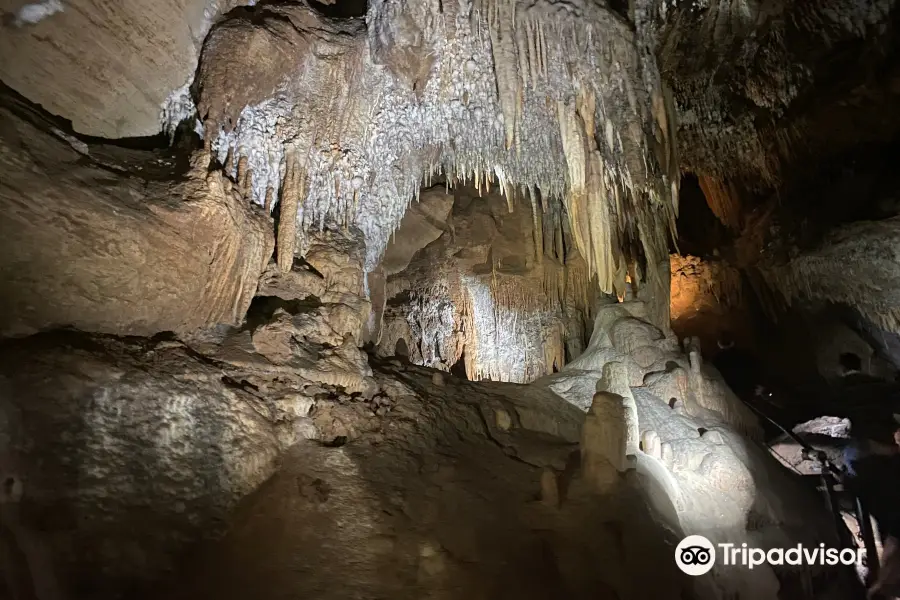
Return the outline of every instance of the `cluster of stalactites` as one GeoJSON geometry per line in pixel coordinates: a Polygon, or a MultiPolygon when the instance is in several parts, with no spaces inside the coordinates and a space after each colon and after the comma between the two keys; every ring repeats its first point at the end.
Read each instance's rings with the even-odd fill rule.
{"type": "MultiPolygon", "coordinates": [[[[579,81],[577,73],[571,73],[574,97],[559,97],[554,101],[567,174],[568,188],[563,196],[577,246],[586,258],[590,273],[596,276],[601,290],[606,293],[623,292],[630,264],[632,273],[636,262],[655,267],[668,252],[668,232],[674,237],[674,223],[677,212],[678,163],[675,148],[672,96],[658,83],[648,90],[651,101],[649,128],[637,127],[638,135],[654,138],[629,140],[638,148],[654,147],[654,157],[644,152],[644,163],[655,158],[659,169],[647,168],[644,173],[631,174],[629,162],[621,157],[628,152],[622,138],[622,130],[633,135],[635,128],[626,123],[616,123],[604,107],[608,100],[588,83],[579,81]]],[[[561,41],[562,28],[547,34],[544,23],[559,23],[553,18],[536,19],[526,12],[517,14],[517,0],[483,0],[478,4],[485,14],[490,36],[499,102],[504,118],[507,149],[515,144],[523,109],[523,100],[527,86],[548,76],[548,64],[561,59],[554,52],[578,50],[561,41]]],[[[623,81],[631,111],[619,111],[619,115],[627,114],[635,125],[644,115],[636,105],[632,82],[626,77],[623,81]]],[[[591,46],[592,27],[588,24],[585,42],[591,46]]],[[[619,66],[614,51],[604,59],[619,66]]],[[[578,46],[578,30],[574,28],[574,46],[578,46]]],[[[645,277],[652,277],[654,273],[639,273],[645,277]]],[[[600,68],[609,71],[610,64],[600,68]]]]}
{"type": "Polygon", "coordinates": [[[417,190],[437,172],[451,181],[472,182],[480,189],[495,181],[507,197],[528,196],[535,207],[541,198],[565,203],[576,245],[603,292],[621,291],[629,268],[640,279],[652,276],[633,265],[657,265],[667,253],[667,239],[674,226],[678,181],[670,103],[662,90],[652,56],[642,51],[632,32],[599,7],[588,2],[571,15],[539,2],[524,8],[514,0],[479,0],[473,5],[464,0],[456,4],[406,2],[411,19],[422,20],[423,47],[437,58],[417,91],[404,88],[366,52],[348,54],[356,63],[335,68],[306,65],[291,108],[283,95],[242,115],[245,131],[218,138],[219,156],[232,155],[231,169],[255,201],[270,210],[282,198],[281,220],[295,218],[298,228],[279,227],[278,252],[286,258],[296,247],[293,238],[313,227],[356,225],[367,238],[367,268],[374,268],[417,190]],[[335,118],[332,105],[302,111],[305,119],[327,118],[328,124],[304,123],[305,129],[317,132],[311,148],[291,154],[301,136],[295,126],[301,98],[322,82],[310,79],[318,67],[332,83],[373,90],[365,102],[349,99],[339,107],[346,113],[335,118]]]}

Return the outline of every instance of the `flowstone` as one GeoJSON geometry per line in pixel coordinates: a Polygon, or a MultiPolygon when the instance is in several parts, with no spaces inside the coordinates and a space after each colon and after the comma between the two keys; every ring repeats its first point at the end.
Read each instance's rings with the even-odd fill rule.
{"type": "MultiPolygon", "coordinates": [[[[711,541],[766,548],[837,543],[827,532],[834,531],[828,514],[815,495],[776,462],[745,433],[755,433],[758,426],[750,413],[730,391],[714,368],[704,364],[694,342],[687,342],[688,358],[678,350],[678,343],[634,316],[644,309],[626,302],[598,307],[593,338],[582,356],[558,373],[539,380],[534,385],[546,387],[582,410],[587,410],[584,397],[594,387],[604,391],[612,382],[616,392],[598,391],[586,416],[582,445],[583,467],[588,489],[608,494],[614,482],[622,490],[616,471],[626,471],[625,457],[633,452],[635,473],[623,480],[645,498],[655,515],[680,535],[703,535],[711,541]],[[636,424],[625,418],[627,406],[635,406],[636,424]],[[651,366],[641,357],[656,354],[651,366]],[[639,449],[625,450],[632,441],[639,449]]],[[[696,593],[703,598],[776,598],[787,580],[802,574],[765,566],[749,571],[717,564],[710,577],[696,578],[696,593]]],[[[812,577],[823,567],[809,567],[812,577]]]]}

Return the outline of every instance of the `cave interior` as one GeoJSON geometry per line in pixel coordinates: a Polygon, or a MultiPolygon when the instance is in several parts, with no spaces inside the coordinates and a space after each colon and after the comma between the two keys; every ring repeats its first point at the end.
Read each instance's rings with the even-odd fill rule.
{"type": "Polygon", "coordinates": [[[890,570],[900,457],[900,160],[900,11],[895,0],[435,0],[127,0],[4,0],[0,15],[0,600],[239,598],[502,600],[786,600],[900,598],[900,577],[890,570]],[[767,564],[750,569],[717,561],[705,575],[691,576],[677,559],[682,538],[755,548],[861,547],[867,556],[861,565],[767,564]],[[884,464],[857,493],[872,505],[877,546],[869,546],[848,482],[827,503],[818,455],[844,474],[854,472],[848,448],[881,448],[884,464]]]}

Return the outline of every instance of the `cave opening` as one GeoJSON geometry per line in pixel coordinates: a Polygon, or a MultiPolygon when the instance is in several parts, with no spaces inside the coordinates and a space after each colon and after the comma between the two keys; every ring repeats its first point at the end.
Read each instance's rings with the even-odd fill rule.
{"type": "Polygon", "coordinates": [[[845,375],[861,372],[862,368],[862,362],[860,357],[853,353],[845,352],[840,354],[839,361],[845,375]]]}
{"type": "Polygon", "coordinates": [[[681,254],[708,257],[717,255],[724,249],[728,247],[734,236],[712,210],[695,173],[686,173],[681,176],[679,192],[679,211],[677,223],[677,246],[681,254]]]}

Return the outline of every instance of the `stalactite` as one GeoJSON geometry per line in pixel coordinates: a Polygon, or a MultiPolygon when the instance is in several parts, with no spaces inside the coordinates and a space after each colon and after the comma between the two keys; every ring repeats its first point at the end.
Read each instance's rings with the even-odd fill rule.
{"type": "Polygon", "coordinates": [[[698,181],[701,189],[711,210],[721,222],[730,228],[737,231],[741,228],[741,205],[737,190],[733,184],[707,175],[699,174],[698,181]]]}
{"type": "Polygon", "coordinates": [[[294,153],[290,153],[286,158],[286,170],[280,204],[280,214],[276,239],[277,245],[277,260],[279,269],[283,272],[289,272],[293,264],[296,239],[298,210],[300,202],[305,195],[306,176],[305,171],[300,165],[294,153]]]}
{"type": "MultiPolygon", "coordinates": [[[[529,75],[531,71],[529,63],[528,42],[528,31],[527,24],[530,22],[526,20],[524,26],[520,23],[515,28],[515,35],[516,51],[518,59],[518,68],[521,79],[521,85],[526,88],[529,83],[529,75]]],[[[532,74],[531,81],[536,83],[536,79],[532,74]]]]}
{"type": "Polygon", "coordinates": [[[490,27],[491,46],[493,57],[497,93],[504,122],[506,150],[510,150],[514,143],[520,106],[518,101],[520,84],[517,70],[518,62],[515,55],[515,39],[513,33],[513,29],[515,25],[515,0],[503,0],[495,2],[496,14],[493,22],[490,27]]]}
{"type": "Polygon", "coordinates": [[[543,262],[544,244],[543,243],[544,237],[542,213],[538,208],[532,196],[532,200],[530,206],[532,212],[533,236],[535,251],[535,260],[536,264],[541,265],[543,262]]]}
{"type": "Polygon", "coordinates": [[[538,81],[541,77],[540,73],[539,56],[537,48],[537,23],[531,18],[526,21],[526,41],[529,60],[529,73],[532,81],[538,81]]]}
{"type": "Polygon", "coordinates": [[[241,156],[238,161],[237,170],[237,183],[240,193],[248,198],[251,187],[250,181],[250,175],[248,167],[249,159],[245,156],[241,156]]]}
{"type": "Polygon", "coordinates": [[[224,172],[229,176],[234,173],[235,169],[234,160],[234,147],[229,146],[224,160],[224,166],[223,164],[224,172]]]}

